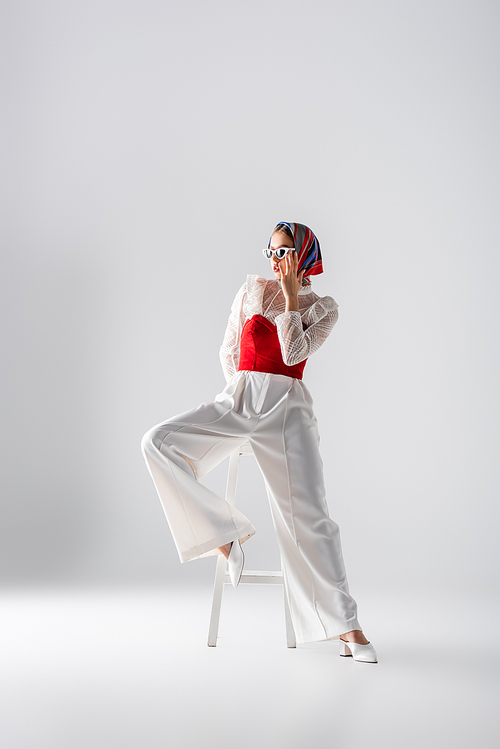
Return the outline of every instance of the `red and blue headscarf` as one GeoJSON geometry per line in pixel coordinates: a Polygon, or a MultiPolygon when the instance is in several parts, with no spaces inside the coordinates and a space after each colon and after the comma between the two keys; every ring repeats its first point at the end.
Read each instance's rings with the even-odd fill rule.
{"type": "MultiPolygon", "coordinates": [[[[298,267],[297,274],[304,269],[303,280],[303,284],[305,278],[310,275],[316,275],[323,272],[322,258],[319,241],[310,228],[301,223],[279,222],[274,229],[272,235],[283,224],[289,227],[294,239],[294,247],[298,254],[298,267]]],[[[270,247],[272,234],[268,243],[268,248],[270,247]]]]}

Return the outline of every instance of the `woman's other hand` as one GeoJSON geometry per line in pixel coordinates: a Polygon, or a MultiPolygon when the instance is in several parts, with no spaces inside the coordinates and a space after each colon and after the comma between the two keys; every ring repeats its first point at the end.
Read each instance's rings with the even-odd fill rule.
{"type": "Polygon", "coordinates": [[[297,276],[298,260],[298,254],[294,249],[286,255],[279,264],[280,275],[280,279],[284,296],[286,300],[286,311],[298,310],[298,292],[302,284],[303,270],[297,276]]]}

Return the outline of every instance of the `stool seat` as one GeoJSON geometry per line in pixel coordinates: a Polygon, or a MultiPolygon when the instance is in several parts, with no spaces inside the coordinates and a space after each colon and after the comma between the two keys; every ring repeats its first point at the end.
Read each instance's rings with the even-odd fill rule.
{"type": "MultiPolygon", "coordinates": [[[[279,584],[283,585],[286,638],[287,647],[296,647],[296,640],[291,618],[284,580],[283,571],[247,570],[243,569],[239,584],[279,584]]],[[[225,556],[220,554],[217,559],[212,606],[207,644],[211,647],[216,646],[217,642],[219,624],[223,590],[224,584],[232,584],[227,569],[227,560],[225,556]]],[[[230,455],[225,500],[235,506],[236,490],[240,457],[254,455],[251,445],[247,440],[230,455]]]]}

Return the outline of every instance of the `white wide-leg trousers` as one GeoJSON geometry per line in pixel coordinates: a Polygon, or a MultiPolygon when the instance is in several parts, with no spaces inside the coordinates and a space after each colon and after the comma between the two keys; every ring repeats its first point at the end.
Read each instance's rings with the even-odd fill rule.
{"type": "Polygon", "coordinates": [[[222,553],[217,548],[238,538],[242,543],[257,532],[250,520],[240,511],[198,481],[248,438],[264,478],[279,546],[285,586],[297,643],[334,639],[346,632],[361,628],[357,618],[357,604],[349,593],[338,525],[329,516],[326,499],[317,425],[311,395],[302,380],[281,375],[239,370],[215,399],[152,427],[142,438],[141,448],[164,510],[181,562],[222,553]]]}

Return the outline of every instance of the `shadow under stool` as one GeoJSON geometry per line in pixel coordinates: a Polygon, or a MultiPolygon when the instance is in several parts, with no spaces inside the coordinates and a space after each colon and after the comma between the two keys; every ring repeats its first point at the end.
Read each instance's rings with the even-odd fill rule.
{"type": "MultiPolygon", "coordinates": [[[[287,599],[282,570],[275,571],[249,570],[243,569],[239,584],[277,584],[283,586],[283,592],[286,634],[286,643],[289,648],[296,647],[296,640],[287,599]]],[[[217,562],[207,646],[215,647],[217,643],[218,632],[222,600],[223,589],[225,584],[232,584],[227,569],[227,558],[222,554],[217,556],[217,562]]],[[[230,455],[225,499],[229,504],[235,505],[237,481],[241,456],[250,456],[255,455],[248,440],[230,455]]]]}

